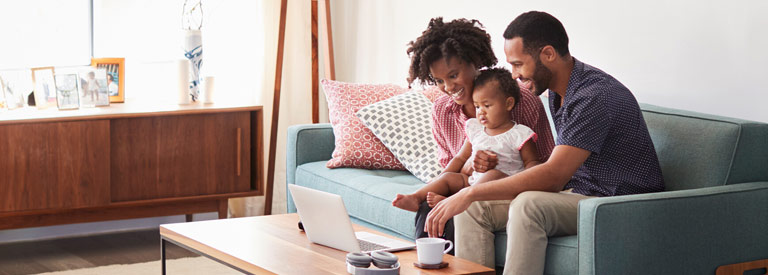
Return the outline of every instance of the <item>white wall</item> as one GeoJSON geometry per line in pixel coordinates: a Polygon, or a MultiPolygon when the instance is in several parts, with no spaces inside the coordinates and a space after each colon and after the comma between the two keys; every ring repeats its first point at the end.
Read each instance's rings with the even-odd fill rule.
{"type": "Polygon", "coordinates": [[[737,0],[733,1],[664,1],[660,0],[630,1],[597,0],[583,1],[547,1],[533,0],[503,1],[481,0],[425,0],[421,1],[403,0],[378,1],[374,0],[331,0],[337,77],[341,81],[406,84],[409,61],[406,54],[407,43],[420,35],[432,17],[442,16],[449,19],[462,17],[481,20],[491,35],[494,50],[501,63],[505,65],[503,53],[503,32],[509,22],[522,12],[533,10],[545,11],[557,17],[564,25],[569,35],[571,53],[580,60],[604,70],[615,77],[632,90],[639,102],[759,121],[768,122],[768,109],[762,106],[768,99],[768,93],[763,80],[768,76],[768,31],[768,1],[737,0]]]}
{"type": "MultiPolygon", "coordinates": [[[[183,53],[182,8],[184,1],[164,1],[138,0],[128,1],[94,0],[94,56],[99,57],[126,57],[126,102],[131,102],[175,104],[177,102],[176,73],[175,60],[184,58],[183,53]]],[[[202,3],[203,15],[202,35],[203,43],[203,62],[201,75],[215,77],[215,85],[214,102],[249,102],[260,103],[265,63],[265,42],[263,1],[243,0],[209,0],[202,3]]]]}

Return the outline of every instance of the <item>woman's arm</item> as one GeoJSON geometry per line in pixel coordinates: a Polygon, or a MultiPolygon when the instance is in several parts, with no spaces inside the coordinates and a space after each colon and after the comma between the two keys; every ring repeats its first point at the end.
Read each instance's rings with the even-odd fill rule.
{"type": "Polygon", "coordinates": [[[448,172],[461,173],[464,169],[465,164],[471,155],[472,151],[472,146],[469,140],[465,140],[465,141],[461,149],[457,155],[453,157],[449,163],[444,170],[443,173],[448,172]]]}

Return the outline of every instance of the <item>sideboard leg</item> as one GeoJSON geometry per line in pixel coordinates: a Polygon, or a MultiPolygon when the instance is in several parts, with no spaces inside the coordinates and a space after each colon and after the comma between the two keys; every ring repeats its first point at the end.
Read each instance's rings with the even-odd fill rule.
{"type": "Polygon", "coordinates": [[[221,219],[226,219],[228,214],[228,199],[221,199],[220,201],[219,199],[218,214],[218,218],[221,219]]]}
{"type": "Polygon", "coordinates": [[[193,214],[187,214],[185,215],[186,221],[187,222],[192,222],[193,220],[193,214]]]}

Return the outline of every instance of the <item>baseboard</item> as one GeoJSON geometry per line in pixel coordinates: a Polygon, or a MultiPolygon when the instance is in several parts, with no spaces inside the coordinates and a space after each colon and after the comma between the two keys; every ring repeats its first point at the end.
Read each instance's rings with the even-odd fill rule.
{"type": "MultiPolygon", "coordinates": [[[[185,215],[170,216],[107,221],[82,223],[28,228],[16,229],[0,230],[0,243],[20,242],[24,241],[41,240],[97,234],[156,228],[162,224],[170,223],[185,222],[185,215]]],[[[204,213],[194,214],[194,221],[217,219],[219,214],[216,212],[204,213]]]]}

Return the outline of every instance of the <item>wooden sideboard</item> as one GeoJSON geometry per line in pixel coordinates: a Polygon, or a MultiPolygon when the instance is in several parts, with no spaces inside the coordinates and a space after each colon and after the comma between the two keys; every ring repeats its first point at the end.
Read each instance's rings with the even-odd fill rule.
{"type": "Polygon", "coordinates": [[[5,229],[110,220],[211,212],[218,212],[220,219],[227,216],[227,198],[263,195],[262,172],[263,157],[262,106],[215,106],[211,105],[163,106],[131,106],[127,104],[117,104],[110,107],[85,109],[73,111],[41,110],[14,110],[0,113],[0,229],[5,229]]]}

